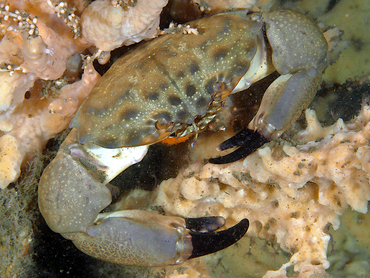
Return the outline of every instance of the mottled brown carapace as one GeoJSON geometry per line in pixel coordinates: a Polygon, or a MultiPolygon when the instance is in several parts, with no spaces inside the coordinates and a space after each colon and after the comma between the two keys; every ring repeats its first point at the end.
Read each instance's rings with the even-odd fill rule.
{"type": "Polygon", "coordinates": [[[256,53],[257,43],[257,34],[261,28],[262,24],[248,20],[245,12],[221,14],[191,22],[190,27],[197,29],[199,34],[183,34],[178,32],[167,34],[139,47],[129,54],[116,61],[95,87],[80,109],[71,126],[78,128],[80,142],[89,141],[101,146],[111,148],[149,144],[163,140],[171,134],[178,136],[196,132],[198,128],[202,128],[212,119],[207,112],[212,107],[215,111],[219,104],[233,89],[249,67],[250,61],[256,53]]]}

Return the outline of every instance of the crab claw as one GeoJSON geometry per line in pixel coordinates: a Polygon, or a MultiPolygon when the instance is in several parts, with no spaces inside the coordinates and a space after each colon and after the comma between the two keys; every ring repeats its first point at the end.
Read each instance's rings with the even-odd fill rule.
{"type": "MultiPolygon", "coordinates": [[[[210,222],[214,222],[214,219],[220,220],[224,223],[225,220],[221,217],[206,217],[200,218],[191,219],[192,222],[200,223],[206,222],[206,226],[201,226],[201,229],[194,231],[189,232],[192,238],[192,242],[193,250],[191,255],[188,259],[202,256],[219,251],[232,245],[244,236],[247,231],[249,227],[249,223],[248,219],[244,219],[234,226],[226,230],[215,232],[202,232],[203,228],[209,226],[210,222]]],[[[189,224],[189,219],[185,219],[187,228],[190,229],[195,223],[189,224]]]]}
{"type": "Polygon", "coordinates": [[[218,150],[221,151],[231,148],[236,147],[240,147],[228,155],[227,155],[209,159],[209,162],[215,164],[222,164],[231,163],[241,159],[249,155],[255,151],[264,144],[268,142],[266,138],[258,133],[250,129],[246,126],[245,128],[235,135],[222,143],[218,146],[218,150]]]}
{"type": "MultiPolygon", "coordinates": [[[[251,15],[258,22],[265,22],[266,35],[272,51],[272,61],[266,60],[264,56],[257,57],[258,64],[266,66],[266,70],[273,67],[280,75],[268,88],[264,95],[259,109],[256,115],[249,125],[236,135],[219,146],[219,151],[240,145],[237,150],[230,154],[222,157],[209,159],[210,163],[220,164],[233,162],[249,155],[269,140],[273,140],[279,138],[281,134],[295,122],[314,97],[322,79],[322,75],[327,65],[328,44],[319,27],[310,19],[295,11],[279,11],[268,13],[251,15]]],[[[236,87],[233,92],[248,88],[257,79],[251,66],[236,87]]]]}
{"type": "Polygon", "coordinates": [[[131,210],[129,211],[118,211],[111,213],[104,213],[100,214],[95,225],[88,227],[86,233],[71,233],[61,234],[65,237],[72,240],[76,247],[87,254],[103,260],[130,265],[163,266],[173,264],[182,264],[185,260],[216,252],[225,248],[237,242],[247,232],[249,225],[249,221],[244,219],[236,225],[226,230],[213,232],[224,225],[225,221],[223,217],[208,217],[189,219],[184,219],[177,217],[165,216],[146,211],[131,210]]]}
{"type": "Polygon", "coordinates": [[[39,204],[40,210],[48,225],[52,230],[73,241],[76,247],[87,254],[99,259],[121,264],[147,266],[163,266],[181,263],[188,259],[204,255],[218,251],[231,245],[240,239],[247,231],[249,224],[248,220],[243,220],[235,226],[221,232],[214,232],[224,225],[225,221],[223,217],[207,217],[192,219],[160,215],[153,212],[141,210],[118,210],[107,212],[100,212],[112,202],[111,192],[105,185],[119,172],[140,160],[146,153],[148,146],[114,149],[106,149],[90,144],[83,145],[76,143],[77,130],[73,129],[63,143],[55,159],[45,169],[39,184],[39,204]]]}

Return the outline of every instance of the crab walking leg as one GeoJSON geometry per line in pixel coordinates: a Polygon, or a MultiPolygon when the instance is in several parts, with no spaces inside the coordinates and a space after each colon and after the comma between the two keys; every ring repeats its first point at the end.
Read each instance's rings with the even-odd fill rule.
{"type": "Polygon", "coordinates": [[[162,216],[151,212],[137,210],[119,211],[108,213],[99,213],[111,203],[111,193],[105,185],[119,173],[131,165],[140,161],[146,154],[148,146],[113,149],[106,149],[90,144],[83,145],[76,143],[76,129],[73,129],[61,146],[56,158],[50,163],[43,173],[39,186],[39,204],[40,210],[50,228],[55,232],[61,233],[64,237],[72,240],[77,248],[90,255],[100,259],[123,264],[157,266],[181,263],[190,257],[196,257],[217,251],[234,243],[244,235],[248,228],[249,224],[248,220],[243,220],[237,225],[225,231],[213,232],[225,224],[223,217],[210,217],[197,219],[190,221],[177,217],[162,216]],[[205,230],[211,233],[198,233],[205,230]]]}

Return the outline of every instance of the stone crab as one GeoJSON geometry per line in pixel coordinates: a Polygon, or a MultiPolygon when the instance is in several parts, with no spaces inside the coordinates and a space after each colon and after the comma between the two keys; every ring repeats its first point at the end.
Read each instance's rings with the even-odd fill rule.
{"type": "Polygon", "coordinates": [[[179,137],[199,132],[214,118],[228,95],[245,89],[274,71],[278,71],[281,75],[268,87],[256,116],[245,129],[220,145],[219,149],[241,146],[233,154],[210,160],[214,163],[227,163],[246,156],[267,141],[276,138],[294,122],[313,99],[327,64],[328,44],[321,31],[312,20],[295,11],[283,11],[249,14],[245,10],[218,14],[188,23],[191,28],[196,28],[198,34],[184,34],[176,32],[163,35],[139,47],[114,63],[94,88],[79,110],[71,124],[72,130],[61,146],[56,157],[45,170],[39,183],[39,206],[42,214],[51,229],[69,239],[82,251],[99,259],[130,265],[160,266],[181,263],[188,259],[217,251],[237,242],[246,232],[250,223],[245,219],[227,230],[216,232],[226,221],[219,216],[190,219],[163,215],[141,210],[125,210],[101,213],[112,201],[111,193],[106,185],[119,173],[145,156],[149,146],[170,136],[179,137]]]}

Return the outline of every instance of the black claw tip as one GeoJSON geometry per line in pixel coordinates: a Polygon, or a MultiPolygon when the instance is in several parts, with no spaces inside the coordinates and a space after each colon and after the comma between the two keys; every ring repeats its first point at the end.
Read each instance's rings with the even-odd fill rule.
{"type": "Polygon", "coordinates": [[[215,232],[207,233],[191,232],[193,249],[192,254],[189,258],[193,258],[205,255],[216,252],[225,248],[233,244],[243,237],[247,231],[249,227],[249,223],[248,219],[244,219],[236,225],[226,230],[215,232]]]}
{"type": "Polygon", "coordinates": [[[246,127],[230,138],[220,144],[218,147],[219,150],[222,151],[230,148],[239,147],[243,145],[247,142],[248,142],[253,139],[251,138],[255,132],[246,127]]]}
{"type": "Polygon", "coordinates": [[[212,232],[218,229],[223,226],[224,226],[225,222],[225,218],[218,216],[212,216],[210,217],[190,218],[185,218],[186,225],[187,226],[185,227],[194,232],[202,232],[200,233],[212,232]]]}
{"type": "Polygon", "coordinates": [[[255,151],[264,144],[268,142],[266,138],[256,132],[249,130],[247,127],[232,137],[220,144],[219,148],[217,149],[224,150],[234,147],[241,146],[233,152],[227,155],[209,159],[209,162],[215,164],[224,164],[234,162],[245,157],[249,155],[255,151]]]}

